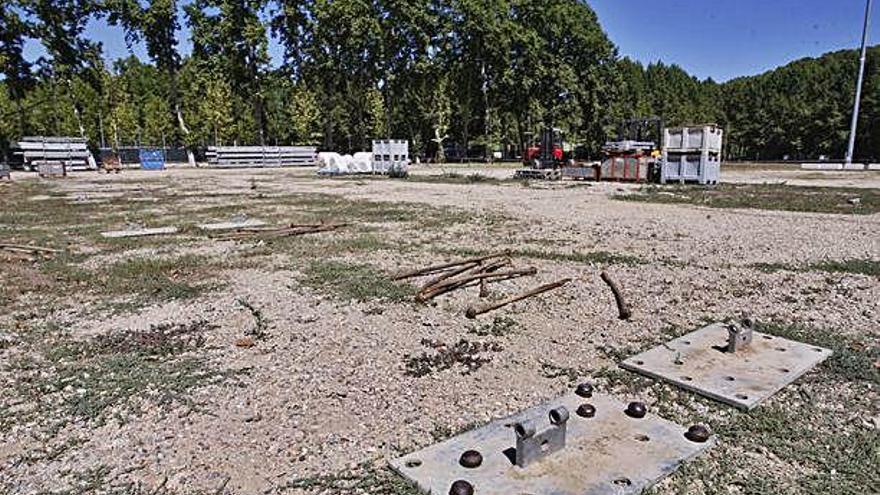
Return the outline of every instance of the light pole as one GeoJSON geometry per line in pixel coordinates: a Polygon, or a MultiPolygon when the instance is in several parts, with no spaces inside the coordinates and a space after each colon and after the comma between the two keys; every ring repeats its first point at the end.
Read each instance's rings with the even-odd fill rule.
{"type": "Polygon", "coordinates": [[[845,161],[847,165],[851,164],[854,156],[856,135],[858,123],[860,104],[867,52],[867,43],[870,15],[873,0],[867,0],[862,40],[861,50],[860,67],[857,85],[848,149],[845,161]]]}

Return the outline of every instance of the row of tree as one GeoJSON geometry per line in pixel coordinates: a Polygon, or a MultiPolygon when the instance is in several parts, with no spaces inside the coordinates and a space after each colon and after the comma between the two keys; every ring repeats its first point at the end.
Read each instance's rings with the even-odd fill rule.
{"type": "MultiPolygon", "coordinates": [[[[801,61],[763,75],[720,84],[696,79],[677,66],[658,63],[645,66],[619,56],[588,4],[577,0],[194,0],[179,9],[176,0],[7,0],[0,4],[0,70],[3,76],[0,98],[0,146],[24,135],[84,135],[106,146],[180,144],[193,147],[215,144],[280,144],[313,143],[328,149],[346,151],[365,149],[374,136],[410,138],[413,150],[426,155],[442,154],[443,144],[516,152],[547,125],[563,128],[567,139],[594,155],[623,118],[657,115],[671,125],[717,122],[727,129],[729,158],[772,159],[844,154],[858,58],[854,51],[801,61]],[[131,57],[107,67],[102,60],[100,45],[83,37],[85,25],[96,18],[124,28],[127,43],[144,42],[150,62],[131,57]],[[48,56],[31,62],[22,53],[25,39],[39,39],[48,56]],[[189,28],[193,49],[189,56],[180,56],[176,37],[182,22],[189,28]],[[284,62],[274,69],[269,62],[269,36],[275,36],[284,48],[284,62]]],[[[871,50],[859,144],[860,156],[880,156],[880,49],[871,50]]]]}

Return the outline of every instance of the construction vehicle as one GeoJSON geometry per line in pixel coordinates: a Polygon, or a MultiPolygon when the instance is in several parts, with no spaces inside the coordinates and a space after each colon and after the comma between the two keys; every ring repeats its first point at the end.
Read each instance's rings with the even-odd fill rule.
{"type": "Polygon", "coordinates": [[[526,149],[524,156],[524,162],[527,167],[531,167],[538,170],[549,169],[557,169],[563,164],[564,156],[564,146],[561,129],[548,127],[542,131],[540,142],[533,145],[526,149]]]}
{"type": "Polygon", "coordinates": [[[523,161],[526,168],[517,171],[515,177],[519,179],[530,179],[557,180],[561,178],[560,169],[565,163],[564,143],[561,130],[549,126],[542,130],[540,141],[527,148],[523,155],[523,161]]]}

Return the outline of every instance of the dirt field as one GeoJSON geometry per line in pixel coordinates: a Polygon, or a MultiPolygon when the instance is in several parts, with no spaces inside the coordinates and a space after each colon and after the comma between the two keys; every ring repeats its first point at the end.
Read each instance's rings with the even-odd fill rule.
{"type": "Polygon", "coordinates": [[[233,170],[176,169],[155,173],[128,171],[120,175],[76,174],[64,180],[41,181],[22,174],[0,189],[0,242],[60,248],[64,252],[34,260],[0,254],[0,493],[252,494],[415,494],[386,468],[388,460],[566,392],[584,379],[621,398],[645,400],[651,411],[682,424],[707,423],[720,439],[714,449],[653,489],[656,494],[869,493],[880,478],[880,173],[856,176],[741,168],[729,171],[730,184],[713,191],[676,187],[642,189],[637,185],[513,182],[509,168],[435,167],[418,169],[410,180],[314,177],[314,170],[233,170]],[[619,360],[706,324],[744,316],[756,319],[764,331],[832,348],[836,356],[749,414],[617,369],[619,360]],[[515,266],[538,268],[537,276],[489,285],[493,299],[569,276],[574,281],[562,289],[469,321],[463,312],[480,298],[475,288],[442,296],[431,304],[413,303],[414,290],[427,279],[393,283],[389,274],[459,258],[510,250],[515,266]],[[281,224],[323,221],[349,224],[338,231],[282,239],[233,241],[212,238],[195,225],[246,217],[281,224]],[[616,278],[636,313],[632,321],[619,321],[611,294],[598,276],[604,268],[616,278]],[[101,231],[179,225],[178,235],[120,240],[102,238],[101,231]]]}

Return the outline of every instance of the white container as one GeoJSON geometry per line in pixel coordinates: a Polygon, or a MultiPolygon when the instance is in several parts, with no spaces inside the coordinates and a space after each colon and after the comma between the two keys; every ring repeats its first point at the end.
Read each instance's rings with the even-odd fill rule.
{"type": "Polygon", "coordinates": [[[660,179],[661,183],[674,182],[684,183],[689,182],[696,182],[700,184],[717,184],[720,179],[720,172],[721,162],[720,155],[715,153],[668,153],[664,151],[663,159],[661,163],[661,170],[660,179]]]}
{"type": "Polygon", "coordinates": [[[721,153],[723,145],[723,130],[714,125],[707,125],[703,126],[693,127],[670,128],[664,129],[664,138],[663,149],[673,153],[692,153],[696,152],[701,153],[707,152],[714,153],[721,153]]]}
{"type": "Polygon", "coordinates": [[[374,173],[386,174],[391,173],[406,173],[410,163],[407,140],[374,140],[372,145],[373,165],[373,169],[374,173]]]}

